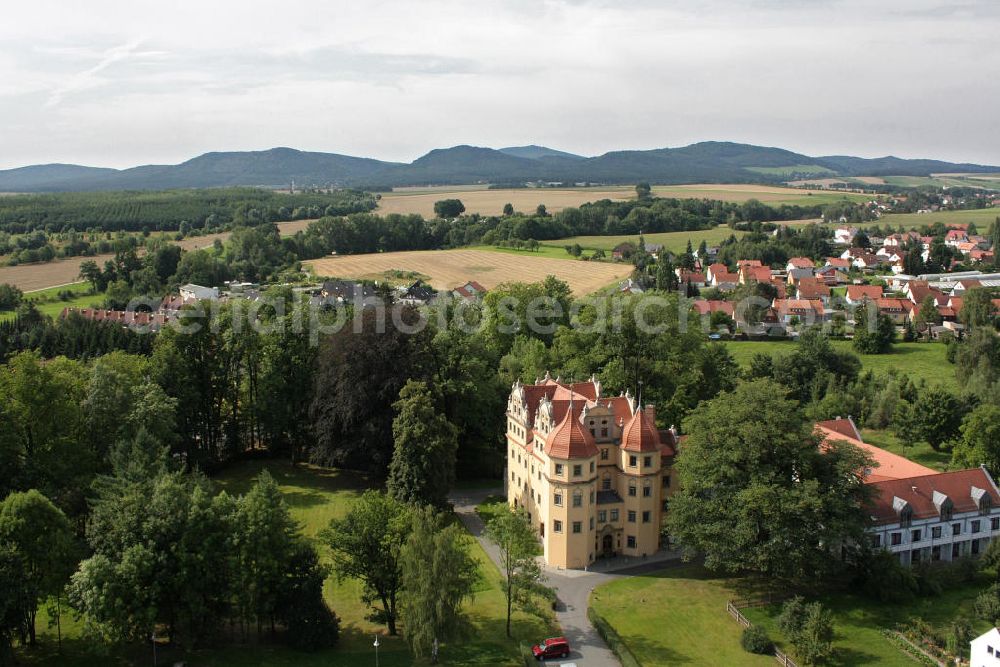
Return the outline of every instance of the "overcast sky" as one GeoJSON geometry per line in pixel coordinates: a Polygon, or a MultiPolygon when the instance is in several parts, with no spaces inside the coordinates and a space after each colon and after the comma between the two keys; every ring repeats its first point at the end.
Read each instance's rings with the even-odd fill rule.
{"type": "Polygon", "coordinates": [[[611,150],[678,146],[702,140],[729,140],[783,147],[811,154],[898,155],[1000,164],[1000,2],[915,0],[578,1],[532,0],[395,1],[127,0],[6,2],[0,24],[0,168],[51,161],[118,167],[178,162],[210,150],[245,150],[284,146],[409,162],[432,148],[463,144],[497,147],[535,143],[592,156],[611,150]]]}

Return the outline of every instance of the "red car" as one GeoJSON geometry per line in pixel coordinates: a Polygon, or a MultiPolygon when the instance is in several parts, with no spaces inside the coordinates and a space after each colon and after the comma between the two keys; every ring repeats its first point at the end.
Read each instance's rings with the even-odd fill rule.
{"type": "Polygon", "coordinates": [[[541,660],[547,658],[564,658],[569,656],[570,652],[570,648],[567,640],[563,637],[547,638],[532,648],[532,652],[536,660],[541,660]]]}

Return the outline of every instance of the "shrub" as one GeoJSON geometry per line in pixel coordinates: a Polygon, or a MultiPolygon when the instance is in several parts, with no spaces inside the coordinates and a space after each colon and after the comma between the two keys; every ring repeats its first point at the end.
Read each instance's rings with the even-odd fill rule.
{"type": "Polygon", "coordinates": [[[765,631],[760,627],[752,625],[744,629],[741,639],[741,644],[743,649],[750,653],[765,655],[771,653],[773,649],[773,644],[765,631]]]}
{"type": "Polygon", "coordinates": [[[621,663],[622,667],[640,667],[640,664],[614,628],[597,612],[592,607],[588,607],[587,614],[589,619],[595,628],[621,663]]]}

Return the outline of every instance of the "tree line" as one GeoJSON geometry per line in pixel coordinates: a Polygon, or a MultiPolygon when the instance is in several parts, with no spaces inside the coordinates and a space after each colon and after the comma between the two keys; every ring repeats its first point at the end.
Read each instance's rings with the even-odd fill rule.
{"type": "Polygon", "coordinates": [[[100,231],[179,231],[184,226],[185,231],[222,227],[226,225],[254,225],[270,222],[316,218],[326,215],[342,215],[375,209],[376,201],[372,194],[349,190],[320,193],[287,194],[258,188],[221,188],[201,190],[176,190],[153,192],[94,192],[22,195],[5,197],[0,200],[0,231],[12,234],[25,234],[40,230],[48,233],[100,231]]]}

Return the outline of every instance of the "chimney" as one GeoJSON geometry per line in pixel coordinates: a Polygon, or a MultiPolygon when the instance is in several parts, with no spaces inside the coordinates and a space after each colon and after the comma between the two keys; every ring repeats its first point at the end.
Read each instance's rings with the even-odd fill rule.
{"type": "Polygon", "coordinates": [[[655,405],[651,404],[646,404],[644,409],[644,413],[647,419],[653,424],[655,429],[656,419],[656,410],[655,405]]]}

